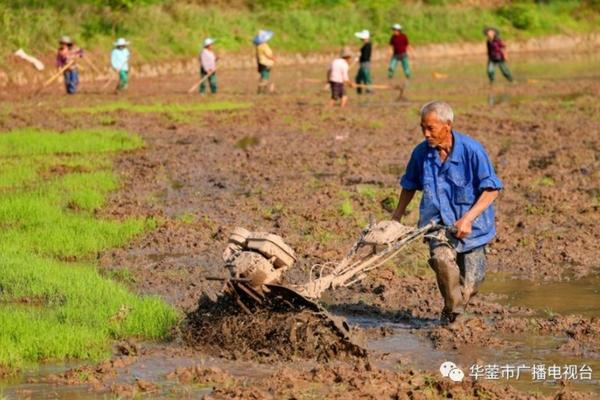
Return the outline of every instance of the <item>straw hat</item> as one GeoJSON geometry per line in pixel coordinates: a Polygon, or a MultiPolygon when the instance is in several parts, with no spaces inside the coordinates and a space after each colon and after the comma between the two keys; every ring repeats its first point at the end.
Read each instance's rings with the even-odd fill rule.
{"type": "Polygon", "coordinates": [[[501,34],[497,28],[486,26],[483,30],[483,34],[486,35],[488,31],[493,31],[497,37],[498,36],[501,34]]]}
{"type": "Polygon", "coordinates": [[[352,52],[351,51],[348,47],[344,47],[341,51],[340,54],[340,58],[352,58],[353,56],[352,52]]]}
{"type": "Polygon", "coordinates": [[[113,43],[113,46],[116,47],[128,46],[129,44],[129,43],[126,39],[122,38],[118,38],[116,42],[113,43]]]}
{"type": "Polygon", "coordinates": [[[402,30],[402,26],[398,23],[394,23],[392,26],[392,29],[395,30],[400,31],[402,30]]]}
{"type": "Polygon", "coordinates": [[[210,38],[206,38],[203,42],[203,47],[206,47],[211,45],[215,43],[216,41],[216,39],[212,38],[208,37],[210,38]]]}
{"type": "Polygon", "coordinates": [[[62,36],[59,41],[60,44],[73,44],[73,43],[72,39],[68,36],[62,36]]]}
{"type": "Polygon", "coordinates": [[[361,32],[356,32],[355,35],[358,38],[364,40],[368,40],[370,37],[370,33],[367,29],[360,31],[361,32]]]}

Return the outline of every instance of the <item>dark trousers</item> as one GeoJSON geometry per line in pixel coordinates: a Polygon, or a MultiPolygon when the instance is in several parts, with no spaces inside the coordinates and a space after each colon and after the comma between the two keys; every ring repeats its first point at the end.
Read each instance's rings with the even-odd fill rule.
{"type": "Polygon", "coordinates": [[[63,73],[66,91],[68,94],[72,94],[76,93],[79,82],[79,74],[78,70],[68,70],[63,73]]]}

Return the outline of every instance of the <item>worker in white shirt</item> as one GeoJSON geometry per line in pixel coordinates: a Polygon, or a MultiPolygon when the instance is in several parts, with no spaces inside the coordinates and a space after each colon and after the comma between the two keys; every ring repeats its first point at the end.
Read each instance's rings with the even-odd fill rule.
{"type": "Polygon", "coordinates": [[[341,57],[334,59],[328,72],[328,80],[331,90],[331,106],[335,106],[339,100],[340,107],[345,107],[348,100],[345,89],[346,85],[353,87],[354,85],[349,78],[349,65],[352,55],[349,49],[345,48],[341,52],[340,56],[341,57]]]}
{"type": "Polygon", "coordinates": [[[205,78],[208,74],[208,78],[203,80],[199,87],[199,93],[203,94],[206,89],[206,80],[208,81],[210,87],[211,93],[215,94],[217,91],[216,64],[218,59],[213,50],[213,45],[216,40],[212,38],[206,38],[203,43],[203,49],[200,54],[199,59],[201,68],[200,71],[201,78],[205,78]]]}

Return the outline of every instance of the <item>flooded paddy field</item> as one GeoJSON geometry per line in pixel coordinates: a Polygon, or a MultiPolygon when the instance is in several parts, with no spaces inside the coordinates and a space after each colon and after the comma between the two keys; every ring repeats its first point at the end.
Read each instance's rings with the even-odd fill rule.
{"type": "MultiPolygon", "coordinates": [[[[309,265],[342,258],[372,214],[378,219],[388,218],[398,195],[398,180],[414,146],[422,140],[417,112],[422,104],[433,99],[447,100],[456,110],[455,129],[482,141],[506,187],[496,204],[498,233],[488,250],[489,273],[462,326],[441,327],[437,320],[442,305],[433,274],[427,266],[427,248],[415,242],[394,261],[374,271],[360,284],[326,293],[321,303],[334,314],[344,317],[367,341],[368,357],[324,361],[301,356],[266,357],[252,353],[230,356],[189,346],[180,327],[174,328],[170,341],[159,343],[132,340],[115,344],[112,359],[99,363],[73,362],[27,367],[0,380],[0,398],[197,398],[204,396],[217,399],[322,398],[547,398],[588,399],[600,394],[600,212],[600,104],[600,57],[596,54],[555,54],[514,54],[510,61],[516,81],[508,85],[500,75],[493,87],[486,80],[484,59],[414,60],[414,78],[404,90],[382,90],[360,97],[351,91],[347,109],[329,108],[324,84],[311,82],[324,76],[327,65],[274,69],[275,94],[257,97],[255,71],[221,71],[218,76],[222,94],[202,97],[184,93],[197,77],[180,76],[133,81],[127,93],[118,96],[101,89],[102,83],[84,84],[78,96],[64,97],[57,87],[34,97],[21,88],[2,94],[1,131],[34,127],[60,131],[108,127],[140,134],[145,147],[118,155],[116,163],[123,185],[100,212],[105,217],[154,216],[160,224],[124,247],[97,254],[99,269],[111,272],[133,291],[160,296],[183,313],[193,311],[202,295],[218,293],[222,285],[204,278],[224,275],[221,254],[232,229],[237,226],[277,233],[296,251],[300,260],[288,280],[307,274],[309,265]],[[571,379],[568,374],[532,378],[532,366],[578,366],[582,379],[571,379]],[[440,375],[439,366],[451,360],[465,372],[465,380],[457,384],[440,375]],[[497,379],[472,376],[490,364],[505,368],[497,379]],[[518,379],[506,366],[524,366],[518,379]]],[[[384,64],[374,66],[375,83],[387,83],[384,64]]],[[[413,206],[406,222],[415,224],[418,210],[413,206]]],[[[238,336],[257,331],[240,325],[238,336]]],[[[399,76],[393,84],[405,84],[399,76]]]]}

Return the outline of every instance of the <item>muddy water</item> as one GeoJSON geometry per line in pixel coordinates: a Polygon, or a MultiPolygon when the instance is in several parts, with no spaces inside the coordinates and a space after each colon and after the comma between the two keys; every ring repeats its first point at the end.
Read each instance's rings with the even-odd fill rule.
{"type": "MultiPolygon", "coordinates": [[[[392,329],[393,334],[370,342],[368,348],[385,356],[376,363],[385,368],[401,368],[406,365],[415,366],[427,370],[437,370],[442,362],[449,360],[454,362],[467,372],[472,365],[488,365],[493,364],[514,366],[539,364],[552,365],[589,365],[594,372],[592,381],[572,381],[573,387],[585,392],[599,392],[600,384],[600,359],[587,357],[567,357],[558,353],[556,349],[566,342],[566,338],[553,336],[519,335],[499,334],[499,338],[511,343],[511,348],[491,349],[474,346],[469,346],[458,351],[435,349],[431,342],[420,334],[434,326],[435,322],[391,323],[365,318],[351,320],[356,324],[366,327],[385,326],[392,329]]],[[[534,315],[547,317],[553,314],[600,317],[600,275],[581,280],[547,283],[513,279],[506,275],[497,273],[489,274],[482,288],[482,294],[494,294],[499,302],[507,306],[521,306],[534,310],[534,315]]],[[[528,371],[518,380],[510,380],[511,384],[523,390],[531,392],[554,393],[558,387],[556,382],[549,381],[533,381],[528,371]]]]}
{"type": "Polygon", "coordinates": [[[572,314],[593,317],[600,317],[600,274],[585,279],[559,282],[539,282],[528,280],[513,279],[509,276],[501,274],[490,274],[487,278],[485,283],[482,287],[482,293],[492,293],[499,296],[497,302],[509,306],[524,306],[537,310],[538,314],[546,316],[554,314],[568,315],[572,314]]]}
{"type": "MultiPolygon", "coordinates": [[[[484,368],[489,365],[509,366],[514,367],[522,365],[528,366],[544,364],[547,368],[552,365],[562,366],[567,365],[589,365],[593,372],[593,380],[569,382],[575,390],[599,394],[600,382],[597,371],[600,371],[600,360],[583,357],[568,357],[558,354],[556,349],[565,342],[564,338],[549,336],[540,337],[524,335],[499,335],[500,339],[511,341],[512,347],[504,349],[491,349],[478,346],[469,346],[456,350],[443,350],[435,349],[431,342],[422,335],[432,324],[426,325],[400,324],[382,322],[363,318],[352,321],[364,327],[385,326],[393,331],[392,335],[370,341],[369,349],[381,358],[374,358],[374,364],[382,368],[399,369],[416,367],[427,371],[437,371],[443,362],[452,361],[468,375],[475,364],[484,368]]],[[[522,375],[517,379],[498,379],[498,382],[507,383],[526,392],[552,394],[559,388],[559,383],[551,380],[533,380],[529,370],[524,369],[522,375]]]]}

